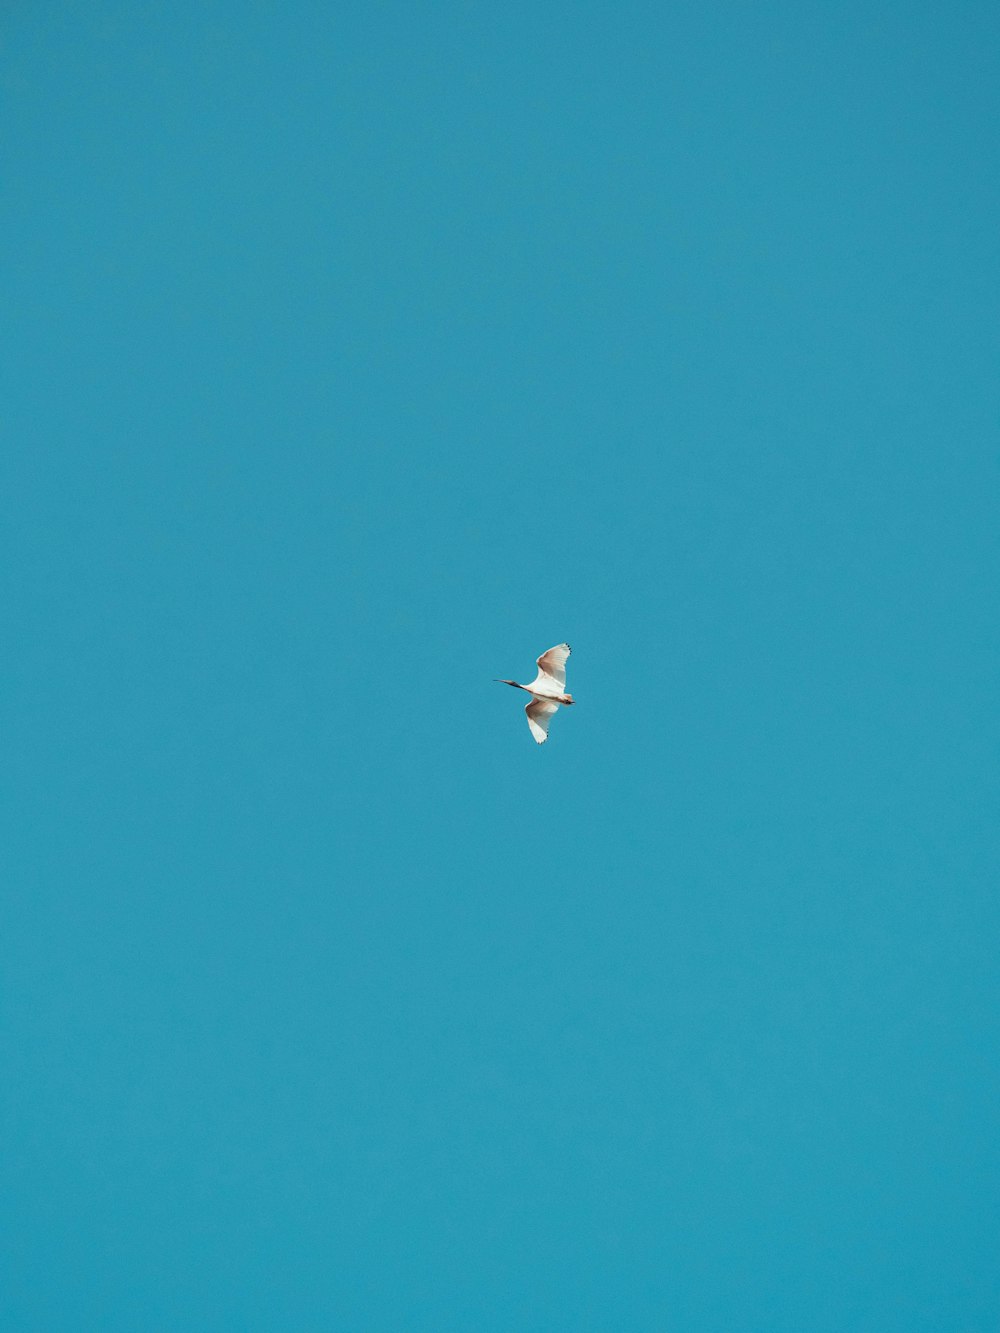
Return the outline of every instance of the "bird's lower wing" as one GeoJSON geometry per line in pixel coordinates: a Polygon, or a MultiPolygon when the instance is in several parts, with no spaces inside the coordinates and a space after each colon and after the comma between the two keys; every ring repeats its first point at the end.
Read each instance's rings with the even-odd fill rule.
{"type": "Polygon", "coordinates": [[[549,723],[559,706],[557,703],[544,700],[534,699],[525,708],[530,731],[537,743],[542,744],[547,740],[549,723]]]}

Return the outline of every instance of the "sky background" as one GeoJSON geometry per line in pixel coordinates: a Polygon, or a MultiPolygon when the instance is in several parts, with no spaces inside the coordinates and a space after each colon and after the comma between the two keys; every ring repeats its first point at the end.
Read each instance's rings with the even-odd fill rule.
{"type": "Polygon", "coordinates": [[[4,616],[2,962],[5,1328],[21,1330],[580,1330],[994,1333],[1000,1323],[1000,1041],[997,630],[1000,377],[1000,15],[988,4],[451,3],[220,3],[8,5],[1,28],[3,328],[0,487],[4,616]],[[492,677],[530,679],[537,654],[565,638],[576,708],[558,713],[545,748],[531,742],[520,701],[492,677]]]}

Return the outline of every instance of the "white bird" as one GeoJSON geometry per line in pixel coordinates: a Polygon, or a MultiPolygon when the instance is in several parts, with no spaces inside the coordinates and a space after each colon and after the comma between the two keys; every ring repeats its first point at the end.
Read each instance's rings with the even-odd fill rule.
{"type": "Polygon", "coordinates": [[[560,704],[570,705],[574,703],[573,697],[565,692],[566,674],[566,663],[571,651],[569,644],[563,643],[549,649],[537,659],[538,673],[534,681],[525,686],[513,680],[500,679],[495,683],[504,683],[527,692],[533,697],[525,707],[529,728],[536,742],[542,744],[547,740],[550,721],[560,704]]]}

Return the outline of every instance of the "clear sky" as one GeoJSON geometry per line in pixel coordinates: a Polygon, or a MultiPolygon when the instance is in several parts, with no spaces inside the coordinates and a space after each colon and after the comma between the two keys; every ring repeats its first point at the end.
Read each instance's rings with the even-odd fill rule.
{"type": "Polygon", "coordinates": [[[639,1330],[654,1333],[994,1333],[1000,1325],[1000,1044],[997,645],[1000,376],[1000,14],[988,3],[433,3],[7,5],[0,68],[4,128],[2,432],[4,903],[2,915],[5,1328],[21,1330],[639,1330]],[[565,638],[576,701],[537,748],[517,697],[492,677],[528,678],[538,653],[565,638]]]}

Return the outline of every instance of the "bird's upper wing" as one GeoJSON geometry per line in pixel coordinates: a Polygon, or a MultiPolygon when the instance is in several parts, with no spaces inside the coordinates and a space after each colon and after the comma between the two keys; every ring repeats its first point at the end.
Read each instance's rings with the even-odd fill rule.
{"type": "Polygon", "coordinates": [[[549,723],[552,717],[558,709],[559,705],[552,701],[540,699],[533,699],[525,708],[530,731],[537,743],[542,744],[547,740],[549,723]]]}
{"type": "Polygon", "coordinates": [[[563,643],[549,649],[537,659],[538,675],[530,688],[560,693],[565,693],[566,671],[566,663],[571,651],[569,644],[563,643]]]}

